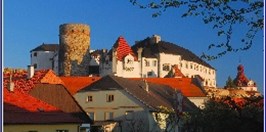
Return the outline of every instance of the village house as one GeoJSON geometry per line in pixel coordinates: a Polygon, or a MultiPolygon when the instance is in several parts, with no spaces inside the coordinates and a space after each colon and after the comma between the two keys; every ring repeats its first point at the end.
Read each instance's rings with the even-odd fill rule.
{"type": "MultiPolygon", "coordinates": [[[[155,114],[159,113],[160,107],[164,107],[171,110],[171,109],[175,110],[177,109],[181,112],[185,112],[192,111],[198,108],[184,96],[181,97],[181,93],[166,85],[161,85],[150,83],[146,81],[140,80],[132,80],[111,75],[108,75],[79,90],[74,96],[77,101],[87,113],[94,121],[94,124],[92,125],[92,129],[104,129],[104,131],[147,131],[166,130],[165,125],[161,125],[156,122],[155,114]],[[179,99],[177,99],[178,95],[180,95],[179,99]]],[[[175,128],[174,130],[179,128],[175,128]]]]}
{"type": "Polygon", "coordinates": [[[49,131],[66,132],[71,132],[82,131],[86,132],[90,130],[90,126],[93,122],[63,85],[63,83],[60,78],[57,77],[52,70],[37,70],[35,71],[33,66],[29,66],[28,72],[26,71],[11,71],[4,73],[4,83],[3,81],[4,89],[4,130],[14,131],[19,129],[29,131],[34,131],[43,132],[49,130],[49,131]]]}

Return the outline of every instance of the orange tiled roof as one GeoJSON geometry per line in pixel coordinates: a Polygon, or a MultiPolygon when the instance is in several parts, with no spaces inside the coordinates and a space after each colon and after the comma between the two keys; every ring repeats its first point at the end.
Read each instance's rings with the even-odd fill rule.
{"type": "Polygon", "coordinates": [[[60,77],[60,78],[64,83],[64,85],[73,96],[76,92],[85,87],[88,86],[94,82],[100,79],[100,77],[80,77],[74,76],[71,76],[67,77],[60,77]]]}
{"type": "Polygon", "coordinates": [[[40,83],[59,84],[64,83],[50,70],[42,70],[36,71],[33,77],[27,80],[27,73],[24,69],[24,71],[15,71],[12,75],[12,82],[14,82],[14,91],[8,91],[8,87],[10,80],[10,73],[4,73],[3,85],[4,113],[4,123],[13,124],[29,123],[30,124],[65,123],[80,123],[83,121],[78,118],[72,116],[71,114],[65,113],[58,108],[45,102],[38,99],[28,94],[28,92],[36,86],[34,85],[40,83]]]}
{"type": "MultiPolygon", "coordinates": [[[[198,86],[193,83],[191,78],[146,78],[144,79],[151,83],[167,85],[173,88],[180,90],[183,95],[187,97],[204,97],[206,96],[203,92],[198,86]]],[[[137,80],[141,79],[143,78],[131,78],[137,80]]]]}
{"type": "Polygon", "coordinates": [[[47,108],[47,110],[60,110],[52,106],[33,97],[27,94],[30,90],[34,88],[35,84],[40,83],[59,84],[57,83],[62,84],[62,81],[54,74],[52,70],[40,70],[35,72],[33,77],[29,79],[27,79],[27,71],[23,70],[25,71],[15,71],[12,75],[12,82],[14,82],[14,90],[15,91],[11,92],[7,89],[10,81],[10,73],[4,73],[3,85],[4,89],[4,102],[9,103],[30,111],[36,111],[38,107],[39,108],[47,108]]]}
{"type": "Polygon", "coordinates": [[[173,67],[174,71],[174,77],[185,77],[178,67],[178,65],[174,65],[173,67]]]}
{"type": "Polygon", "coordinates": [[[133,52],[131,48],[126,41],[121,35],[117,40],[113,47],[116,48],[117,48],[117,59],[120,61],[122,61],[124,57],[128,55],[129,54],[131,54],[134,58],[135,62],[137,60],[136,56],[133,52]]]}
{"type": "MultiPolygon", "coordinates": [[[[33,78],[27,79],[27,71],[14,72],[12,75],[12,81],[14,82],[15,86],[15,90],[19,90],[18,91],[27,93],[32,89],[34,88],[35,84],[39,83],[56,84],[63,84],[62,80],[58,77],[56,76],[52,70],[37,70],[39,71],[35,71],[33,78]]],[[[3,84],[6,88],[10,80],[10,73],[4,73],[4,80],[3,84]]]]}
{"type": "Polygon", "coordinates": [[[39,112],[38,109],[41,109],[45,111],[60,111],[59,109],[54,106],[51,105],[47,103],[37,99],[26,93],[20,92],[22,91],[14,90],[14,92],[10,92],[7,88],[4,88],[4,103],[12,104],[13,105],[28,111],[33,112],[39,112]]]}

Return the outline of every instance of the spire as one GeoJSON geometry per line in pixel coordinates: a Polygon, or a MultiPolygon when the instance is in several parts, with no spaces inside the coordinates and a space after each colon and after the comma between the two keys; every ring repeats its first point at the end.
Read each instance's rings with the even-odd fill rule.
{"type": "Polygon", "coordinates": [[[123,58],[129,54],[131,54],[134,58],[134,60],[137,60],[137,58],[135,54],[133,52],[131,48],[124,38],[121,36],[117,39],[117,40],[113,47],[114,48],[116,48],[117,54],[117,59],[121,61],[123,58]]]}

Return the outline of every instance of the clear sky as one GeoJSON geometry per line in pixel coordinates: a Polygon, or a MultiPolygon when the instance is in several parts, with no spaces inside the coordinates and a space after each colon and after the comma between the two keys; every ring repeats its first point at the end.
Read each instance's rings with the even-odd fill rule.
{"type": "MultiPolygon", "coordinates": [[[[110,0],[4,0],[4,29],[3,66],[14,68],[26,68],[30,61],[30,51],[43,43],[59,43],[59,25],[66,23],[80,23],[89,24],[91,31],[91,49],[98,49],[107,48],[109,50],[119,36],[124,36],[128,43],[132,45],[137,41],[156,34],[160,35],[162,40],[174,43],[188,49],[197,55],[201,55],[202,52],[206,52],[209,44],[217,42],[219,39],[216,32],[212,30],[212,26],[203,24],[202,20],[195,17],[181,18],[177,10],[171,9],[166,12],[161,16],[157,18],[151,18],[153,10],[144,10],[134,6],[127,0],[117,0],[110,2],[110,0]]],[[[264,76],[264,67],[263,62],[264,58],[263,31],[260,31],[255,38],[253,47],[249,51],[228,54],[225,56],[216,60],[207,62],[217,70],[217,83],[220,88],[224,86],[228,76],[235,78],[237,73],[236,67],[239,65],[239,59],[245,68],[245,73],[248,78],[254,80],[257,84],[261,92],[263,92],[264,76]]],[[[241,35],[242,27],[237,27],[233,30],[238,31],[233,38],[233,43],[240,43],[239,35],[241,35]]]]}

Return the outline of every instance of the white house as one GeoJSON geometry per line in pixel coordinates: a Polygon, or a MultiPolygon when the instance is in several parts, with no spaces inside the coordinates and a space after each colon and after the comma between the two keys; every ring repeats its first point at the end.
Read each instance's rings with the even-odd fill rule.
{"type": "MultiPolygon", "coordinates": [[[[166,129],[170,129],[163,123],[158,121],[156,115],[161,113],[160,108],[166,108],[170,110],[177,110],[180,112],[187,112],[192,111],[197,109],[197,107],[185,97],[180,98],[181,93],[172,89],[171,87],[165,85],[161,85],[150,83],[146,81],[140,80],[132,80],[111,75],[108,75],[88,86],[78,91],[74,96],[76,100],[87,113],[94,121],[94,125],[92,125],[91,130],[96,130],[103,129],[107,132],[112,131],[116,132],[127,131],[143,131],[141,132],[160,131],[166,129]]],[[[172,131],[177,131],[177,129],[172,129],[172,131]]]]}
{"type": "Polygon", "coordinates": [[[57,44],[44,44],[44,43],[30,51],[31,61],[31,65],[33,65],[35,70],[46,69],[53,69],[56,74],[58,74],[58,53],[59,45],[57,44]]]}

